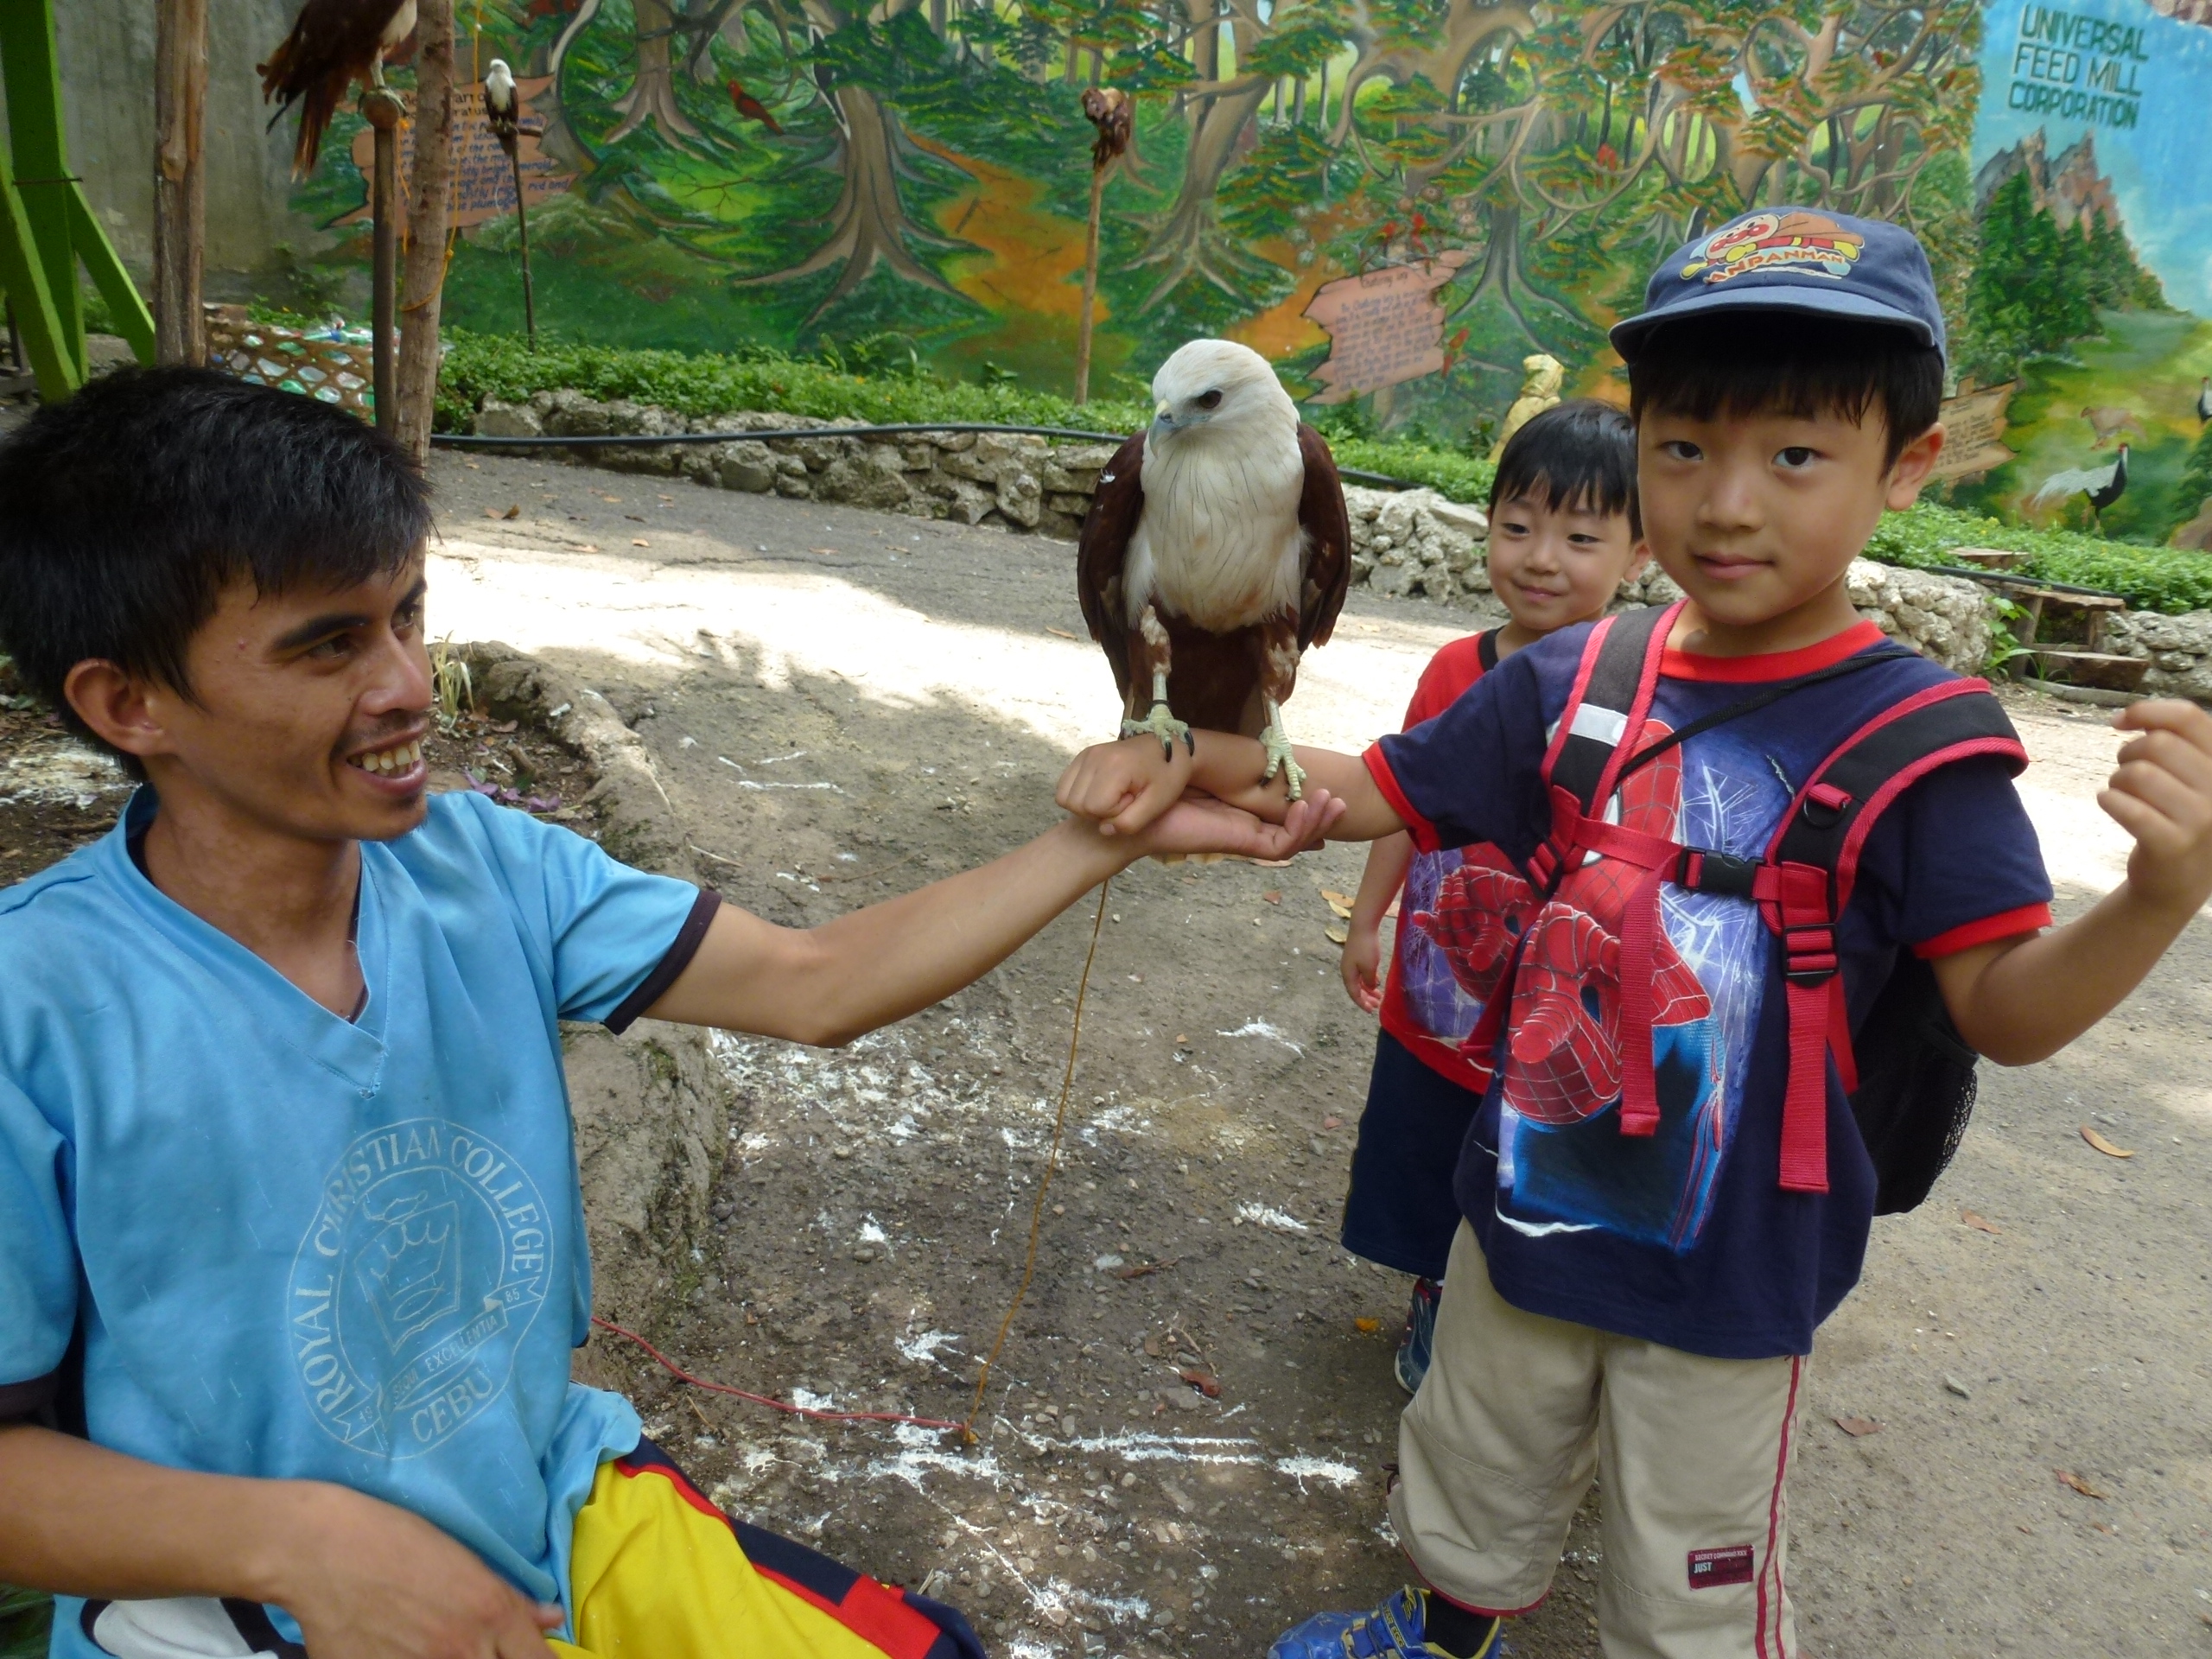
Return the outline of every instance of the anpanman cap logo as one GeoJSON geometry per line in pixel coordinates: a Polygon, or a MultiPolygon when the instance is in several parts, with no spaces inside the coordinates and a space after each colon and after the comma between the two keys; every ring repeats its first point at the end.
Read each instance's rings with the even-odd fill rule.
{"type": "Polygon", "coordinates": [[[1783,266],[1805,267],[1811,273],[1840,280],[1851,275],[1865,245],[1865,238],[1823,215],[1802,210],[1755,213],[1732,223],[1696,245],[1694,257],[1680,269],[1681,280],[1720,283],[1752,272],[1783,266]]]}

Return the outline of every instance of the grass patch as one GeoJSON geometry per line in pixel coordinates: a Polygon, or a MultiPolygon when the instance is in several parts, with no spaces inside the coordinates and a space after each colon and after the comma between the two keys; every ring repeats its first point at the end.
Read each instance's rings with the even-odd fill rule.
{"type": "MultiPolygon", "coordinates": [[[[918,350],[900,335],[875,335],[803,358],[761,347],[728,353],[697,353],[546,342],[533,354],[518,338],[452,330],[441,370],[436,429],[464,433],[485,400],[521,403],[537,391],[570,388],[597,400],[625,399],[665,407],[693,418],[748,410],[872,423],[975,422],[1132,433],[1150,421],[1150,404],[1129,399],[1096,399],[1079,407],[1064,397],[1024,389],[1008,376],[993,384],[948,381],[921,366],[918,350]]],[[[1338,464],[1431,486],[1454,501],[1485,501],[1493,467],[1463,453],[1419,441],[1342,436],[1331,439],[1338,464]]]]}
{"type": "Polygon", "coordinates": [[[2020,551],[2031,555],[2022,573],[2049,581],[2105,589],[2123,594],[2133,608],[2175,614],[2212,607],[2212,555],[2116,542],[2075,531],[2047,531],[2010,525],[1976,513],[1923,502],[1904,512],[1885,515],[1866,550],[1866,556],[1886,563],[1923,569],[1950,564],[1949,551],[1963,545],[2020,551]]]}

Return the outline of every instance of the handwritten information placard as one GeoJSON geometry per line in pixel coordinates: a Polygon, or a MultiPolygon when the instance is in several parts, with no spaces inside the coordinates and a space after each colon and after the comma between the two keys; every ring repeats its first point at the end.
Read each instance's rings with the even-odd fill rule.
{"type": "MultiPolygon", "coordinates": [[[[509,160],[485,122],[482,87],[473,84],[455,87],[454,166],[450,204],[452,226],[464,229],[515,212],[515,188],[509,160]]],[[[517,79],[522,130],[518,144],[524,185],[531,207],[569,188],[575,176],[559,172],[553,159],[542,154],[530,112],[531,99],[551,84],[550,77],[517,79]]],[[[340,224],[359,223],[369,218],[368,194],[373,163],[373,132],[365,126],[354,137],[350,156],[362,179],[363,204],[336,221],[340,224]]],[[[403,188],[413,168],[413,97],[403,92],[410,113],[400,131],[399,171],[403,188]]]]}
{"type": "Polygon", "coordinates": [[[1449,250],[1431,260],[1375,270],[1328,283],[1317,291],[1303,314],[1332,335],[1332,354],[1314,372],[1328,389],[1313,401],[1328,404],[1441,371],[1443,366],[1442,331],[1446,311],[1433,296],[1473,256],[1469,250],[1449,250]]]}
{"type": "Polygon", "coordinates": [[[2018,388],[2018,382],[2007,382],[1999,385],[1966,392],[1942,402],[1939,416],[1945,428],[1946,442],[1930,477],[1943,480],[1974,476],[2008,463],[2015,454],[2000,441],[2006,428],[2009,400],[2018,388]]]}

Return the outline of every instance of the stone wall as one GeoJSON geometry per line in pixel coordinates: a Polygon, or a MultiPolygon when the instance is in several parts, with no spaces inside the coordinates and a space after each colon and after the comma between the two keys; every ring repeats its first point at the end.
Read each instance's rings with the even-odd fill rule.
{"type": "MultiPolygon", "coordinates": [[[[597,401],[568,390],[536,394],[527,404],[487,404],[476,417],[475,431],[488,436],[574,436],[806,429],[820,436],[570,451],[596,467],[689,478],[703,486],[840,503],[1073,539],[1114,447],[994,434],[942,433],[888,437],[838,436],[840,423],[752,411],[690,418],[650,404],[597,401]]],[[[1470,611],[1478,626],[1503,620],[1484,560],[1486,514],[1425,488],[1397,492],[1346,486],[1354,584],[1391,596],[1421,596],[1470,611]]],[[[1850,569],[1852,601],[1892,636],[1961,672],[1979,672],[1988,653],[1996,608],[1976,583],[1859,560],[1850,569]]],[[[1680,592],[1655,566],[1622,587],[1618,606],[1669,602],[1680,592]]]]}
{"type": "Polygon", "coordinates": [[[2140,689],[2155,696],[2180,696],[2212,703],[2212,611],[2196,611],[2180,615],[2126,612],[2107,620],[2105,648],[2116,654],[2152,659],[2140,689]]]}

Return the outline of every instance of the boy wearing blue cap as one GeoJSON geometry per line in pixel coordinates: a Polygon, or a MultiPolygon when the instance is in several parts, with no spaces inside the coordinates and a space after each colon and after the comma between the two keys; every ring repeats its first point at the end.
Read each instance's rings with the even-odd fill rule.
{"type": "MultiPolygon", "coordinates": [[[[1910,235],[1889,225],[1785,207],[1743,216],[1670,257],[1649,281],[1646,309],[1612,334],[1630,370],[1645,538],[1686,599],[1550,636],[1502,664],[1433,721],[1353,756],[1300,753],[1309,779],[1348,802],[1338,837],[1410,833],[1417,848],[1492,842],[1517,862],[1532,892],[1497,920],[1516,943],[1469,1044],[1494,1057],[1495,1078],[1461,1152],[1454,1187],[1461,1212],[1427,1376],[1403,1419],[1390,1519],[1421,1581],[1369,1612],[1319,1614],[1277,1640],[1276,1659],[1466,1659],[1504,1652],[1500,1625],[1547,1594],[1573,1514],[1596,1473],[1604,1485],[1600,1642],[1609,1659],[1770,1659],[1795,1653],[1785,1491],[1812,1333],[1858,1281],[1872,1213],[1916,1202],[1945,1151],[1904,1159],[1853,1109],[1901,1100],[1903,1135],[1960,1127],[1971,1072],[1926,1086],[1962,1049],[1926,1035],[1947,1011],[1961,1044],[2004,1065],[2041,1060],[2090,1027],[2137,984],[2212,891],[2212,716],[2186,702],[2139,702],[2115,721],[2134,734],[2099,803],[2136,839],[2126,881],[2077,921],[2051,929],[2049,878],[2011,778],[2026,757],[1987,691],[1889,643],[1850,607],[1845,574],[1884,512],[1910,505],[1942,448],[1943,325],[1924,254],[1910,235]]],[[[1257,744],[1205,732],[1192,754],[1128,743],[1087,751],[1062,780],[1062,804],[1128,833],[1193,787],[1261,808],[1257,744]]]]}

